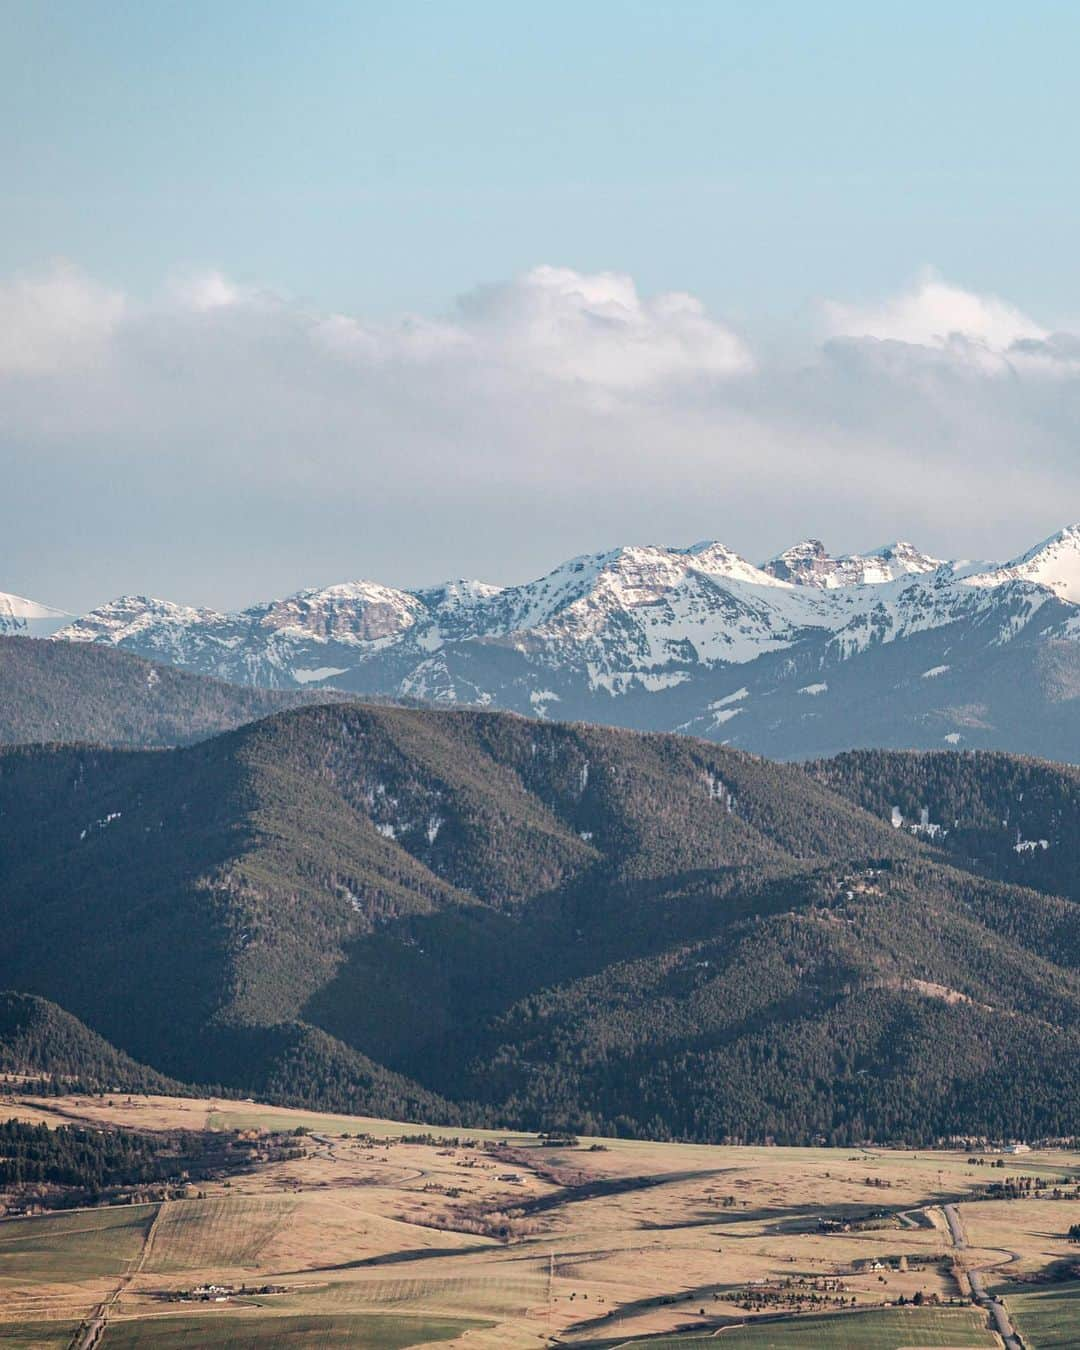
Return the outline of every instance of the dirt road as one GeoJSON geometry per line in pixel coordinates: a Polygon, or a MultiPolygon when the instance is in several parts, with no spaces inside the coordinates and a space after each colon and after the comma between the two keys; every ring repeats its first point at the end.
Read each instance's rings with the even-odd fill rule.
{"type": "Polygon", "coordinates": [[[168,1202],[161,1201],[148,1228],[138,1255],[109,1298],[102,1302],[79,1328],[71,1343],[70,1350],[92,1350],[99,1345],[104,1334],[109,1315],[123,1292],[134,1278],[141,1272],[150,1253],[159,1224],[168,1202]]]}

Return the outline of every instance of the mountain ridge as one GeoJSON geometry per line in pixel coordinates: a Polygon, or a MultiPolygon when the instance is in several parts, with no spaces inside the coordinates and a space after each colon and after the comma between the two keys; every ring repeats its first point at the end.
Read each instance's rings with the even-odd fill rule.
{"type": "MultiPolygon", "coordinates": [[[[231,614],[130,595],[102,606],[52,635],[54,641],[110,646],[240,684],[295,690],[333,689],[445,705],[493,706],[541,718],[554,716],[650,730],[677,730],[780,758],[814,757],[861,746],[1001,748],[1047,754],[1080,695],[1080,528],[1072,525],[1004,564],[938,560],[902,541],[868,553],[834,557],[816,540],[806,540],[758,567],[717,541],[678,548],[627,546],[569,560],[535,581],[508,587],[461,581],[409,591],[367,581],[312,588],[231,614]],[[1048,664],[1061,676],[1054,683],[1043,676],[1048,664]]],[[[1067,727],[1059,757],[1080,760],[1080,730],[1067,727]]]]}

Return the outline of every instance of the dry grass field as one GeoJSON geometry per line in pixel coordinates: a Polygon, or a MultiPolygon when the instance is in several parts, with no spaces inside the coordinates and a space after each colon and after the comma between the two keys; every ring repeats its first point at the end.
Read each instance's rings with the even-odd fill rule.
{"type": "Polygon", "coordinates": [[[964,1269],[981,1269],[986,1285],[1008,1287],[1008,1305],[1026,1328],[1031,1350],[1080,1343],[1080,1303],[1031,1280],[1071,1255],[1064,1231],[1080,1219],[1080,1202],[1069,1200],[974,1201],[988,1181],[1023,1175],[1073,1179],[1080,1173],[1080,1155],[1043,1153],[1008,1159],[1004,1169],[969,1166],[963,1153],[700,1146],[607,1140],[548,1147],[531,1135],[449,1131],[363,1118],[321,1116],[244,1103],[155,1098],[120,1100],[62,1098],[0,1105],[28,1119],[76,1120],[141,1128],[308,1129],[300,1159],[263,1164],[224,1183],[199,1183],[205,1198],[41,1217],[0,1221],[0,1347],[69,1345],[72,1323],[112,1296],[104,1350],[135,1346],[443,1346],[472,1350],[523,1350],[557,1343],[599,1349],[638,1343],[679,1346],[908,1348],[1000,1345],[983,1312],[968,1303],[964,1269]],[[939,1206],[958,1201],[968,1245],[957,1251],[939,1206]],[[198,1302],[178,1298],[207,1282],[228,1288],[198,1302]]]}

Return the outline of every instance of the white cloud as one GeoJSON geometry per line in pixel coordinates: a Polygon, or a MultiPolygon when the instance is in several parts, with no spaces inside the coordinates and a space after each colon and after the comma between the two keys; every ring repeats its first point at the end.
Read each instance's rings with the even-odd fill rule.
{"type": "Polygon", "coordinates": [[[831,338],[798,360],[754,356],[742,338],[689,294],[642,296],[628,276],[540,266],[515,279],[468,292],[443,315],[384,321],[318,311],[210,273],[139,303],[66,268],[0,285],[0,465],[8,501],[20,504],[5,520],[6,553],[35,559],[28,589],[74,607],[132,587],[229,604],[306,582],[365,575],[402,585],[473,571],[501,582],[533,574],[560,557],[625,540],[680,542],[711,536],[762,556],[810,533],[856,548],[911,534],[926,548],[1010,553],[1074,515],[1080,484],[1074,429],[1080,420],[1080,340],[1047,331],[1007,303],[928,278],[872,312],[834,303],[829,309],[831,338]],[[86,559],[103,571],[116,560],[113,580],[92,581],[86,559]],[[147,574],[148,559],[162,559],[165,575],[147,574]]]}
{"type": "Polygon", "coordinates": [[[748,372],[753,364],[749,349],[730,329],[708,317],[701,302],[686,293],[670,293],[643,300],[630,276],[614,273],[584,275],[567,268],[539,266],[509,283],[477,289],[459,302],[459,320],[469,332],[485,335],[509,359],[556,378],[612,390],[652,388],[675,382],[727,377],[748,372]]]}
{"type": "Polygon", "coordinates": [[[977,344],[999,354],[1020,341],[1045,339],[1049,332],[1019,310],[996,296],[975,294],[948,283],[929,271],[909,291],[867,308],[828,301],[824,307],[827,330],[831,336],[874,338],[936,348],[959,344],[977,344]]]}
{"type": "Polygon", "coordinates": [[[17,277],[0,285],[0,372],[44,373],[66,364],[83,364],[100,356],[126,314],[127,307],[123,296],[90,280],[68,264],[59,264],[42,277],[17,277]]]}

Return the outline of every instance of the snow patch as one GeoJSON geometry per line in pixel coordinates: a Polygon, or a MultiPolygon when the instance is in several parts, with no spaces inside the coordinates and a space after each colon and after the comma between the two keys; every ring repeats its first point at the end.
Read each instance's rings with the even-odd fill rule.
{"type": "Polygon", "coordinates": [[[826,681],[812,684],[802,687],[798,690],[799,693],[811,696],[815,696],[827,693],[829,687],[826,681]]]}
{"type": "Polygon", "coordinates": [[[720,725],[732,719],[741,713],[744,709],[738,708],[722,709],[714,713],[712,718],[714,726],[720,725]]]}
{"type": "Polygon", "coordinates": [[[731,694],[709,703],[709,709],[714,711],[728,705],[742,700],[749,696],[749,692],[746,687],[742,687],[731,694]]]}
{"type": "Polygon", "coordinates": [[[338,676],[347,672],[344,668],[327,667],[309,668],[293,667],[291,673],[294,679],[302,685],[338,676]]]}
{"type": "Polygon", "coordinates": [[[947,664],[932,667],[921,674],[921,679],[931,679],[936,678],[948,672],[952,667],[947,664]]]}
{"type": "Polygon", "coordinates": [[[84,840],[91,832],[105,828],[114,821],[120,818],[122,813],[119,810],[108,814],[104,817],[93,822],[81,831],[79,836],[80,840],[84,840]]]}

